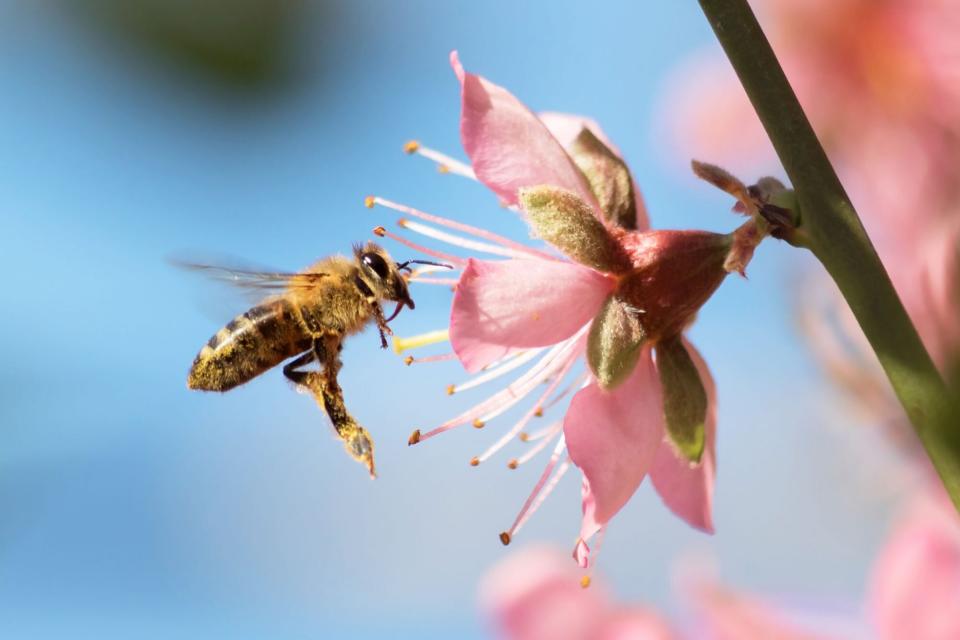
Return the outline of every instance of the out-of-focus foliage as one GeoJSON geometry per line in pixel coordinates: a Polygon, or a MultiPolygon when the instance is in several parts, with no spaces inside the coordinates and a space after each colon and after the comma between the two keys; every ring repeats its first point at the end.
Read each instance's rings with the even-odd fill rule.
{"type": "Polygon", "coordinates": [[[290,79],[293,69],[292,45],[304,4],[296,0],[91,0],[81,3],[62,0],[64,8],[81,17],[93,27],[142,53],[187,71],[227,85],[251,89],[262,89],[290,79]]]}

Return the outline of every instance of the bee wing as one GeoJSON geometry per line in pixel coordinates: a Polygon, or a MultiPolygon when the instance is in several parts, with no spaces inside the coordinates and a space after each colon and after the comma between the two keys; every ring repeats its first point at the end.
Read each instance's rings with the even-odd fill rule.
{"type": "Polygon", "coordinates": [[[242,291],[254,300],[269,295],[274,295],[294,290],[312,290],[319,281],[330,275],[320,272],[287,272],[258,268],[251,268],[229,265],[193,262],[176,259],[170,259],[171,264],[181,269],[202,274],[214,281],[228,285],[242,291]]]}

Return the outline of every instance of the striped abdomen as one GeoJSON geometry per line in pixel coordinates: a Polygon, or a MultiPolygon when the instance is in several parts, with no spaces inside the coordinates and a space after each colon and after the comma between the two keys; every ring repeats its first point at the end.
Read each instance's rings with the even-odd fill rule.
{"type": "Polygon", "coordinates": [[[188,375],[188,387],[192,389],[216,391],[226,391],[246,382],[287,359],[308,350],[312,342],[295,318],[295,312],[288,301],[280,299],[257,306],[238,316],[214,335],[198,354],[188,375]]]}

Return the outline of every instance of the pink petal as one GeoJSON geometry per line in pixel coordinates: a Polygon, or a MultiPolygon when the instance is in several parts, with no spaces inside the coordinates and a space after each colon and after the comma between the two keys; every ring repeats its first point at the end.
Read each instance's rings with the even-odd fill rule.
{"type": "Polygon", "coordinates": [[[567,189],[574,192],[599,212],[599,207],[584,177],[557,141],[538,118],[507,90],[479,76],[465,72],[455,50],[450,57],[451,64],[462,86],[461,138],[477,178],[508,204],[517,204],[517,193],[520,188],[547,184],[567,189]]]}
{"type": "Polygon", "coordinates": [[[662,441],[664,431],[661,389],[649,348],[644,350],[630,378],[611,392],[604,391],[595,383],[579,391],[572,400],[564,420],[564,430],[568,451],[573,462],[582,470],[584,478],[583,514],[580,539],[587,540],[612,518],[635,492],[646,474],[662,441]]]}
{"type": "Polygon", "coordinates": [[[655,488],[669,509],[692,526],[708,533],[713,533],[712,502],[716,468],[716,390],[715,383],[703,358],[690,342],[684,339],[684,343],[700,375],[706,389],[708,404],[706,423],[706,438],[704,454],[699,465],[693,466],[676,453],[673,446],[665,439],[660,445],[650,471],[651,479],[655,488]]]}
{"type": "Polygon", "coordinates": [[[677,637],[663,618],[654,611],[636,606],[632,606],[616,612],[608,617],[594,637],[600,640],[675,640],[677,637]]]}
{"type": "Polygon", "coordinates": [[[570,147],[583,128],[587,128],[614,152],[617,156],[622,157],[619,149],[605,134],[598,123],[594,119],[574,114],[545,111],[538,114],[539,119],[562,146],[566,149],[570,147]]]}
{"type": "Polygon", "coordinates": [[[913,505],[897,526],[894,534],[881,552],[871,581],[869,603],[876,630],[883,640],[906,638],[929,640],[945,638],[960,638],[960,616],[957,611],[960,600],[960,519],[945,495],[931,499],[925,497],[913,505]]]}
{"type": "Polygon", "coordinates": [[[473,372],[508,354],[512,348],[526,348],[553,345],[571,336],[594,317],[614,285],[612,280],[599,273],[575,263],[533,259],[515,259],[503,261],[483,261],[470,259],[456,288],[453,300],[450,324],[450,339],[454,350],[466,369],[473,372]]]}
{"type": "MultiPolygon", "coordinates": [[[[565,149],[569,148],[583,128],[587,128],[622,160],[622,155],[618,147],[608,138],[595,120],[582,116],[557,112],[539,112],[539,118],[551,133],[565,149]]],[[[641,192],[634,180],[634,190],[637,213],[637,228],[640,232],[650,229],[649,218],[641,192]]]]}

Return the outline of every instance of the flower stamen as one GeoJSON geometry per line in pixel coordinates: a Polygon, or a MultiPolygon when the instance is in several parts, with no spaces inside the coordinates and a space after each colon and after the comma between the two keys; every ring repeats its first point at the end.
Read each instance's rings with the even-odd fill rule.
{"type": "Polygon", "coordinates": [[[428,225],[409,220],[401,217],[397,222],[400,227],[439,241],[464,249],[510,258],[520,258],[529,257],[526,253],[483,242],[476,241],[436,229],[428,225]]]}
{"type": "Polygon", "coordinates": [[[476,175],[470,166],[462,162],[433,149],[422,146],[416,139],[406,142],[403,149],[406,154],[411,155],[415,154],[426,158],[436,163],[441,173],[453,173],[472,180],[477,180],[476,175]]]}
{"type": "Polygon", "coordinates": [[[505,446],[517,436],[535,415],[540,404],[552,393],[569,371],[576,360],[576,354],[572,357],[569,357],[560,370],[553,381],[534,406],[535,407],[526,412],[522,418],[496,442],[479,456],[481,462],[485,461],[494,454],[505,446]]]}
{"type": "Polygon", "coordinates": [[[466,265],[467,260],[463,258],[431,249],[413,242],[388,230],[384,226],[379,226],[373,229],[373,233],[379,237],[387,237],[415,251],[418,251],[442,261],[450,263],[458,268],[462,268],[466,265]]]}
{"type": "MultiPolygon", "coordinates": [[[[394,352],[398,355],[407,350],[444,342],[449,340],[449,331],[446,329],[441,329],[405,338],[394,335],[392,339],[394,352]]],[[[418,361],[425,361],[425,359],[417,360],[418,361]]]]}
{"type": "Polygon", "coordinates": [[[471,389],[498,378],[522,366],[544,351],[545,348],[537,348],[520,352],[509,356],[504,362],[480,375],[474,377],[461,384],[455,385],[451,385],[448,389],[448,394],[459,393],[466,390],[471,389]]]}

